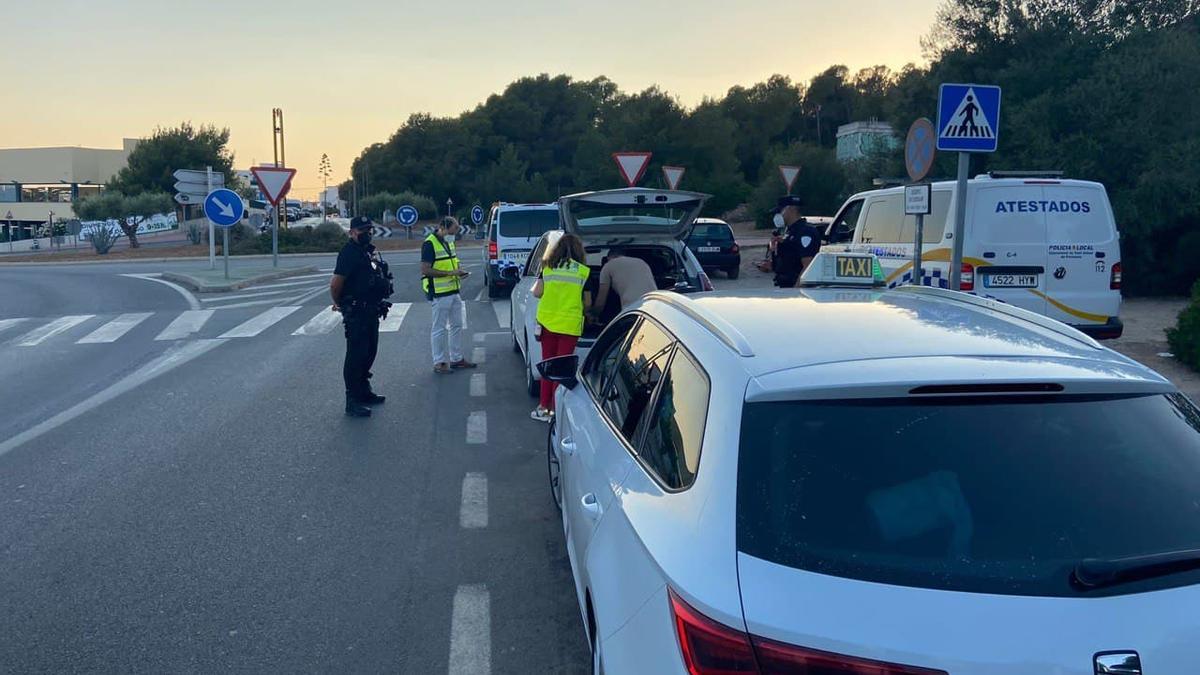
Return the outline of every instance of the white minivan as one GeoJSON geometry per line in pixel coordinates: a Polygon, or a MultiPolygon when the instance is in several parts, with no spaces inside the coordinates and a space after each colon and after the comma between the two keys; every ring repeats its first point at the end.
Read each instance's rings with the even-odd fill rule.
{"type": "Polygon", "coordinates": [[[543,233],[557,228],[559,224],[558,203],[536,204],[516,204],[501,202],[492,207],[486,226],[486,245],[482,250],[485,279],[489,297],[500,297],[506,290],[511,291],[512,283],[500,272],[508,265],[523,266],[530,252],[543,233]]]}
{"type": "MultiPolygon", "coordinates": [[[[1124,328],[1120,320],[1122,268],[1118,235],[1112,209],[1104,186],[1096,182],[1062,179],[1055,174],[1025,174],[994,172],[968,181],[962,281],[962,290],[1001,301],[1062,321],[1096,338],[1119,338],[1124,328]]],[[[914,216],[904,216],[904,187],[896,187],[855,194],[845,203],[826,230],[830,249],[872,253],[880,259],[889,287],[913,283],[914,216]]],[[[931,215],[925,217],[921,284],[947,288],[953,241],[955,182],[933,183],[931,215]]]]}

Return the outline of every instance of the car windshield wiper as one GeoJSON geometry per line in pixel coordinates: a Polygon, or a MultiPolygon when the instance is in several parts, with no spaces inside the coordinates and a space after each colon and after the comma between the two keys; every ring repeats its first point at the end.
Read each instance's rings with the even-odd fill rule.
{"type": "Polygon", "coordinates": [[[1072,570],[1070,582],[1078,588],[1089,590],[1118,585],[1193,570],[1200,569],[1200,549],[1191,549],[1115,559],[1086,559],[1077,564],[1072,570]]]}

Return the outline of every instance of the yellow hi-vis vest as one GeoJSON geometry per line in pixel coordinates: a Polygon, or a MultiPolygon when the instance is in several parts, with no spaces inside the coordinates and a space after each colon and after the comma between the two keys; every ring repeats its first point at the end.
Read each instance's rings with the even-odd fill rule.
{"type": "Polygon", "coordinates": [[[558,334],[576,336],[582,336],[584,324],[583,292],[585,283],[590,273],[589,267],[571,260],[559,268],[542,268],[543,292],[538,305],[537,320],[544,328],[558,334]]]}
{"type": "MultiPolygon", "coordinates": [[[[435,259],[431,268],[436,271],[452,272],[458,270],[460,266],[456,253],[454,242],[443,243],[436,235],[431,233],[426,239],[433,247],[435,259]]],[[[437,297],[459,292],[460,288],[460,279],[456,277],[424,277],[422,281],[423,289],[428,296],[431,291],[430,286],[432,282],[432,296],[437,297]]]]}

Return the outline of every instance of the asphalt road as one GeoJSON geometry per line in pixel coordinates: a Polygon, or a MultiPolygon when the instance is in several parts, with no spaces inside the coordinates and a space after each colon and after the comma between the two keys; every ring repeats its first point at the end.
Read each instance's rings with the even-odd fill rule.
{"type": "MultiPolygon", "coordinates": [[[[344,343],[339,325],[324,314],[328,273],[272,282],[221,296],[197,297],[149,278],[122,276],[207,264],[196,262],[0,267],[0,522],[0,672],[233,672],[586,673],[588,656],[558,521],[546,484],[545,427],[531,421],[520,363],[498,321],[508,310],[481,299],[478,274],[467,283],[466,349],[484,362],[476,373],[432,374],[428,349],[430,310],[417,291],[414,253],[395,253],[398,306],[382,337],[374,384],[389,399],[369,421],[344,418],[340,370],[344,343]]],[[[286,259],[287,265],[332,267],[332,256],[286,259]]]]}

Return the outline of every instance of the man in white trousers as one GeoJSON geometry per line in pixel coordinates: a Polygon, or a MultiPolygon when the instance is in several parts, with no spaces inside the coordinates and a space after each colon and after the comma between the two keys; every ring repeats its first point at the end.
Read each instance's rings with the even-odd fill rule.
{"type": "Polygon", "coordinates": [[[437,229],[423,241],[421,256],[422,282],[424,291],[432,306],[431,344],[434,373],[447,374],[459,369],[474,368],[478,365],[469,361],[462,354],[463,304],[460,293],[461,282],[469,273],[461,268],[456,254],[455,239],[462,228],[455,218],[448,216],[441,220],[437,229]]]}

